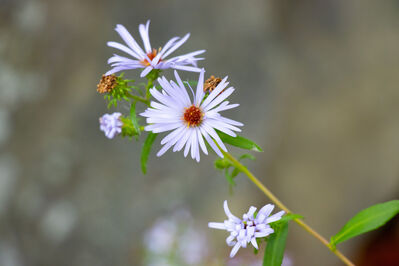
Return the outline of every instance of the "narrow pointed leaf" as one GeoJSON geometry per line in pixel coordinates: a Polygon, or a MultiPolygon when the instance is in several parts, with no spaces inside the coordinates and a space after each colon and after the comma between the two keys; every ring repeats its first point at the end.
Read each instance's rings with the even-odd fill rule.
{"type": "Polygon", "coordinates": [[[335,235],[331,237],[330,243],[334,249],[337,244],[359,235],[381,227],[383,225],[399,213],[399,200],[394,200],[383,203],[377,204],[363,210],[358,213],[346,223],[340,231],[335,235]]]}
{"type": "Polygon", "coordinates": [[[144,143],[142,148],[141,159],[141,168],[143,173],[146,174],[147,170],[147,163],[151,149],[153,143],[155,139],[158,134],[150,132],[149,132],[147,137],[144,143]]]}
{"type": "Polygon", "coordinates": [[[240,160],[245,159],[256,160],[256,157],[254,155],[250,154],[244,154],[240,156],[239,159],[240,160]]]}
{"type": "Polygon", "coordinates": [[[238,168],[234,168],[231,173],[231,177],[234,178],[240,173],[240,170],[238,168]]]}
{"type": "Polygon", "coordinates": [[[254,142],[253,141],[237,135],[236,137],[233,137],[224,133],[220,131],[216,131],[223,142],[243,149],[251,150],[259,152],[263,152],[263,150],[254,142]]]}
{"type": "Polygon", "coordinates": [[[130,117],[132,121],[134,128],[139,136],[141,134],[140,127],[138,123],[138,120],[136,114],[136,108],[135,110],[136,105],[136,101],[134,101],[131,105],[130,113],[130,117]]]}
{"type": "Polygon", "coordinates": [[[235,186],[235,183],[232,176],[230,175],[229,170],[227,167],[225,170],[225,175],[227,182],[228,180],[229,185],[234,186],[235,186]]]}
{"type": "Polygon", "coordinates": [[[281,266],[283,260],[285,247],[286,245],[286,241],[288,233],[288,221],[285,222],[277,223],[272,226],[275,232],[269,236],[267,243],[263,261],[263,266],[281,266]]]}

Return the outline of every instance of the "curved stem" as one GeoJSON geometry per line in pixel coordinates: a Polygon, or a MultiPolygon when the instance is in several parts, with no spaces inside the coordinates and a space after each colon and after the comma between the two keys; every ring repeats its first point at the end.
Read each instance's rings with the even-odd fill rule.
{"type": "Polygon", "coordinates": [[[131,94],[127,94],[126,96],[133,99],[143,103],[147,105],[151,104],[149,103],[151,102],[147,99],[136,95],[131,94]]]}
{"type": "MultiPolygon", "coordinates": [[[[220,148],[223,154],[235,167],[246,175],[265,195],[281,209],[288,213],[293,213],[266,187],[243,165],[235,158],[229,153],[224,151],[220,148]]],[[[327,240],[308,225],[301,219],[293,219],[296,223],[321,242],[343,262],[349,266],[354,266],[354,264],[338,250],[332,247],[327,240]]]]}

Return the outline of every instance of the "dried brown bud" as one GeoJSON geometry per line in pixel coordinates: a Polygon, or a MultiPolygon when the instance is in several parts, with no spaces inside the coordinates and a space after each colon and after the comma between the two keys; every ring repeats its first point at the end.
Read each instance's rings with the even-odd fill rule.
{"type": "Polygon", "coordinates": [[[211,77],[204,82],[204,92],[206,92],[211,93],[217,86],[222,80],[221,78],[215,78],[212,74],[211,77]]]}
{"type": "Polygon", "coordinates": [[[113,75],[107,75],[109,76],[102,75],[102,77],[98,85],[97,86],[97,91],[101,94],[110,92],[114,89],[117,84],[117,78],[116,76],[112,74],[113,75]]]}

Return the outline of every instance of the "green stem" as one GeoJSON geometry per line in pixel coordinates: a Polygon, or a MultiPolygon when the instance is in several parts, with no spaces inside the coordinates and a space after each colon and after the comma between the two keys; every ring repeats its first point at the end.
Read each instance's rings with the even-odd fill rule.
{"type": "Polygon", "coordinates": [[[146,89],[146,98],[149,102],[151,95],[149,90],[155,85],[153,85],[154,81],[158,78],[161,71],[157,69],[153,69],[146,77],[148,81],[147,85],[145,89],[146,89]]]}
{"type": "Polygon", "coordinates": [[[148,83],[146,87],[146,99],[147,99],[149,100],[151,95],[149,90],[153,87],[153,82],[154,80],[150,78],[148,79],[148,83]]]}
{"type": "MultiPolygon", "coordinates": [[[[225,151],[219,147],[223,154],[235,167],[246,175],[265,195],[281,209],[288,213],[293,213],[266,187],[243,165],[235,158],[229,153],[225,151]]],[[[349,266],[354,266],[354,264],[338,250],[332,247],[327,240],[308,225],[301,219],[294,219],[295,222],[313,236],[321,242],[343,262],[349,266]]]]}
{"type": "Polygon", "coordinates": [[[133,99],[143,103],[147,105],[150,105],[150,103],[149,99],[144,98],[136,95],[128,94],[126,96],[133,99]]]}

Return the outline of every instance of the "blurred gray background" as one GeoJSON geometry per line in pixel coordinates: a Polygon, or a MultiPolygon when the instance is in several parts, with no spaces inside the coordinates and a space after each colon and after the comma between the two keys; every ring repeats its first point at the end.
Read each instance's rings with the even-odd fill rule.
{"type": "MultiPolygon", "coordinates": [[[[173,216],[176,211],[185,210],[190,213],[190,224],[205,237],[206,255],[196,265],[234,265],[228,259],[229,249],[225,244],[226,232],[207,230],[207,221],[224,221],[223,200],[228,198],[232,212],[241,215],[251,205],[260,207],[269,202],[244,176],[240,175],[232,196],[222,174],[215,171],[213,164],[214,156],[202,156],[200,164],[183,157],[182,153],[168,153],[158,159],[154,152],[150,157],[148,175],[142,176],[139,162],[141,143],[120,138],[110,141],[99,130],[98,117],[108,111],[102,97],[96,93],[96,86],[102,74],[109,69],[105,61],[116,51],[106,46],[107,41],[121,41],[113,27],[120,22],[139,40],[138,25],[151,18],[150,37],[153,47],[162,46],[169,38],[191,32],[190,40],[174,54],[206,49],[205,60],[199,64],[207,69],[206,75],[229,76],[232,85],[237,89],[231,100],[241,104],[240,108],[229,111],[226,115],[245,124],[243,135],[255,140],[264,149],[255,162],[247,163],[253,172],[293,210],[305,216],[307,222],[326,237],[332,236],[357,211],[375,203],[397,198],[399,191],[399,1],[290,0],[216,1],[156,1],[0,0],[0,266],[50,265],[158,265],[146,262],[145,234],[162,217],[173,217],[184,224],[185,216],[173,216]]],[[[315,239],[293,223],[288,238],[287,251],[294,265],[340,265],[340,261],[315,239]]],[[[364,236],[341,245],[342,252],[356,261],[364,236]]],[[[262,255],[251,255],[252,249],[239,251],[237,258],[261,259],[262,255]]],[[[189,237],[181,243],[197,242],[197,237],[189,237]]],[[[195,79],[197,75],[180,73],[187,79],[195,79]]],[[[127,75],[135,79],[139,72],[129,71],[127,75]]],[[[231,149],[238,156],[243,151],[231,149]]]]}

